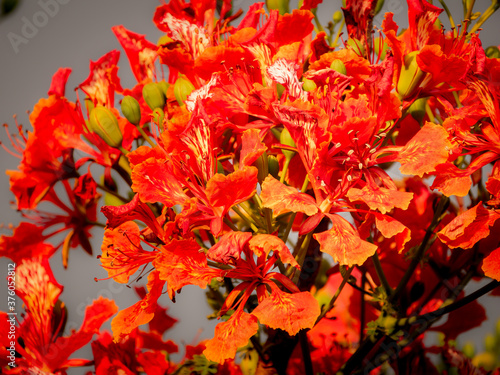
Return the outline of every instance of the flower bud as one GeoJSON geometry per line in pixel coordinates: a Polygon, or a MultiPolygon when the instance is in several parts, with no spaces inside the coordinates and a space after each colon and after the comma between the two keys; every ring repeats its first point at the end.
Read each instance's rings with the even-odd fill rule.
{"type": "Polygon", "coordinates": [[[345,65],[344,64],[340,59],[337,59],[333,60],[330,66],[330,68],[341,74],[345,75],[347,74],[345,65]]]}
{"type": "Polygon", "coordinates": [[[332,17],[334,24],[337,24],[341,22],[343,17],[342,11],[338,10],[334,12],[332,17]]]}
{"type": "Polygon", "coordinates": [[[386,53],[389,48],[388,44],[384,41],[384,39],[380,37],[376,37],[373,44],[374,50],[375,52],[378,56],[380,60],[384,60],[386,55],[386,53]],[[382,50],[380,50],[381,45],[382,43],[382,50]]]}
{"type": "Polygon", "coordinates": [[[166,98],[167,96],[167,94],[170,84],[166,82],[164,80],[157,83],[157,85],[161,88],[166,98]]]}
{"type": "Polygon", "coordinates": [[[273,155],[269,155],[268,158],[268,168],[269,174],[271,174],[274,178],[279,179],[279,171],[280,169],[278,159],[273,155]]]}
{"type": "Polygon", "coordinates": [[[304,78],[303,83],[302,89],[307,92],[312,91],[317,87],[314,81],[310,80],[306,78],[304,78]]]}
{"type": "Polygon", "coordinates": [[[130,96],[125,96],[121,103],[121,110],[126,119],[131,123],[135,125],[139,125],[141,118],[141,113],[140,106],[138,102],[134,97],[130,96]]]}
{"type": "Polygon", "coordinates": [[[120,130],[116,116],[109,109],[105,107],[100,106],[94,108],[90,114],[89,121],[89,130],[94,133],[95,133],[105,141],[109,146],[113,147],[117,147],[121,146],[123,136],[120,130]]]}
{"type": "Polygon", "coordinates": [[[266,0],[266,7],[270,10],[279,10],[279,13],[282,15],[286,13],[289,13],[289,0],[266,0]]]}
{"type": "Polygon", "coordinates": [[[84,101],[86,109],[87,109],[87,113],[90,114],[94,108],[94,104],[92,100],[88,97],[86,97],[84,101]]]}
{"type": "Polygon", "coordinates": [[[484,340],[484,346],[486,351],[489,352],[495,352],[495,350],[497,346],[497,342],[496,338],[493,334],[489,333],[491,334],[487,334],[484,340]]]}
{"type": "Polygon", "coordinates": [[[152,111],[156,108],[163,108],[165,104],[166,99],[162,89],[158,84],[154,83],[149,83],[143,86],[143,97],[145,101],[152,111]]]}
{"type": "Polygon", "coordinates": [[[156,108],[153,112],[152,117],[152,121],[157,124],[158,124],[162,132],[164,129],[164,123],[163,125],[164,119],[164,111],[160,108],[156,108]]]}
{"type": "Polygon", "coordinates": [[[466,357],[471,358],[473,358],[475,354],[475,348],[474,343],[469,341],[470,342],[465,343],[465,344],[462,349],[462,351],[466,357]]]}
{"type": "Polygon", "coordinates": [[[420,98],[416,100],[412,103],[412,104],[408,109],[408,113],[417,121],[418,121],[420,125],[422,125],[426,112],[425,107],[426,109],[426,106],[427,98],[420,98]]]}
{"type": "Polygon", "coordinates": [[[411,95],[420,84],[424,78],[425,74],[419,67],[416,60],[419,51],[414,51],[405,56],[404,61],[404,65],[401,70],[397,86],[397,91],[401,99],[403,99],[411,95]]]}
{"type": "Polygon", "coordinates": [[[356,53],[361,56],[364,56],[365,54],[365,50],[364,46],[361,41],[357,39],[349,38],[347,41],[347,45],[351,47],[355,53],[356,53]]]}
{"type": "Polygon", "coordinates": [[[496,46],[490,46],[486,48],[485,53],[488,58],[500,58],[500,51],[498,47],[496,46]]]}
{"type": "Polygon", "coordinates": [[[191,93],[195,88],[193,84],[188,80],[182,77],[179,77],[176,81],[174,85],[174,94],[177,101],[179,105],[180,106],[184,105],[184,102],[191,93]]]}
{"type": "Polygon", "coordinates": [[[384,0],[378,0],[374,11],[374,15],[377,15],[381,10],[384,4],[384,0]]]}
{"type": "MultiPolygon", "coordinates": [[[[286,128],[284,128],[280,136],[280,143],[287,146],[296,147],[296,145],[289,132],[286,128]]],[[[295,152],[293,151],[283,149],[282,152],[284,155],[286,159],[291,160],[295,154],[295,152]]]]}

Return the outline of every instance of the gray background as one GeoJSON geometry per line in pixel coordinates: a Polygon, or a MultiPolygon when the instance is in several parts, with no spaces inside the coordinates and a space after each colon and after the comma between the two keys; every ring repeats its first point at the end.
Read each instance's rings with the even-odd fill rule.
{"type": "MultiPolygon", "coordinates": [[[[52,16],[46,17],[47,23],[39,13],[42,9],[38,1],[24,0],[15,12],[5,18],[0,19],[0,121],[8,123],[14,131],[13,115],[17,113],[19,122],[30,128],[26,111],[31,110],[40,97],[45,97],[53,75],[59,67],[70,67],[74,70],[68,82],[66,94],[71,101],[75,98],[72,89],[88,77],[89,59],[95,60],[113,48],[121,51],[119,76],[123,87],[131,87],[136,83],[125,55],[110,28],[114,25],[121,24],[132,31],[146,35],[150,41],[156,42],[161,35],[152,22],[154,11],[159,2],[155,1],[121,0],[66,0],[52,16]],[[26,18],[32,22],[35,16],[42,24],[26,44],[20,44],[17,52],[8,39],[8,33],[14,33],[22,36],[22,28],[26,18]]],[[[93,242],[95,251],[94,257],[90,257],[79,248],[70,252],[69,270],[62,270],[60,252],[50,261],[56,277],[65,288],[61,298],[67,305],[69,312],[68,328],[78,328],[83,317],[84,307],[100,295],[113,298],[122,310],[137,301],[134,291],[110,280],[94,283],[94,277],[102,278],[107,276],[100,267],[95,255],[100,253],[99,247],[102,231],[95,229],[93,242]]],[[[171,315],[181,320],[169,333],[169,337],[179,344],[196,342],[198,338],[211,338],[216,321],[207,322],[205,318],[211,311],[204,301],[203,291],[196,287],[186,287],[174,305],[165,295],[160,302],[169,306],[171,315]]],[[[0,173],[0,222],[18,224],[20,217],[9,202],[13,200],[6,174],[0,173]]],[[[490,320],[480,328],[469,332],[464,339],[476,339],[482,347],[482,336],[493,329],[495,322],[500,316],[498,300],[483,298],[487,301],[490,320]]],[[[407,4],[397,0],[386,0],[382,13],[392,11],[398,24],[403,28],[407,23],[407,4]]],[[[481,37],[485,47],[497,43],[500,17],[497,13],[484,27],[481,37]]],[[[318,15],[322,21],[330,20],[332,13],[340,7],[340,1],[325,1],[319,8],[318,15]]],[[[0,150],[0,170],[16,169],[19,160],[0,150]]],[[[461,20],[461,1],[448,1],[454,7],[455,23],[461,20]]],[[[5,288],[2,281],[0,288],[0,310],[7,309],[5,288]]],[[[0,259],[0,273],[2,279],[7,270],[7,259],[0,259]]],[[[476,10],[484,10],[489,5],[489,1],[476,0],[476,10]]],[[[245,10],[253,1],[240,1],[233,2],[245,10]]],[[[0,128],[0,139],[9,145],[5,132],[0,128]]],[[[88,357],[90,349],[83,349],[78,354],[88,357]]],[[[375,20],[375,25],[380,25],[382,19],[380,15],[375,20]]],[[[449,24],[444,20],[445,27],[449,28],[449,24]]],[[[21,311],[20,301],[17,310],[21,311]]],[[[104,222],[102,215],[100,221],[104,222]]]]}

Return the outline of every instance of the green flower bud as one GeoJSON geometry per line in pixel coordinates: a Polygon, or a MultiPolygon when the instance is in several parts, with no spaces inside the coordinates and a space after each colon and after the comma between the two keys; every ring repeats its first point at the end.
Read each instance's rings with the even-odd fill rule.
{"type": "Polygon", "coordinates": [[[427,110],[425,110],[426,106],[427,98],[420,98],[416,100],[412,103],[412,104],[408,109],[408,111],[414,119],[418,121],[421,126],[424,118],[427,110]]]}
{"type": "Polygon", "coordinates": [[[285,90],[285,87],[282,85],[278,83],[276,84],[277,90],[277,94],[278,98],[281,98],[282,95],[285,90]]]}
{"type": "Polygon", "coordinates": [[[92,100],[88,97],[86,97],[84,101],[86,109],[87,109],[87,113],[90,114],[94,108],[94,105],[92,100]]]}
{"type": "Polygon", "coordinates": [[[123,97],[121,104],[121,110],[126,119],[131,123],[135,125],[139,125],[141,118],[141,113],[140,106],[138,102],[134,97],[130,96],[123,97]]]}
{"type": "Polygon", "coordinates": [[[495,352],[495,350],[497,346],[497,341],[495,336],[491,334],[487,334],[484,341],[485,349],[488,352],[495,352]]]}
{"type": "Polygon", "coordinates": [[[153,112],[152,117],[152,121],[157,124],[158,124],[161,130],[163,131],[164,129],[164,111],[160,108],[156,108],[153,112]]]}
{"type": "Polygon", "coordinates": [[[167,94],[170,84],[164,81],[161,81],[156,84],[161,88],[166,98],[167,96],[167,94]]]}
{"type": "Polygon", "coordinates": [[[347,74],[345,65],[344,64],[340,59],[337,59],[333,60],[330,66],[330,68],[341,74],[345,75],[347,74]]]}
{"type": "Polygon", "coordinates": [[[496,356],[492,353],[487,352],[483,352],[475,356],[472,360],[472,364],[476,367],[480,367],[487,371],[492,370],[495,368],[496,360],[496,356]]]}
{"type": "Polygon", "coordinates": [[[262,183],[269,174],[268,163],[268,157],[266,152],[265,152],[256,160],[255,165],[258,169],[258,183],[262,183]]]}
{"type": "Polygon", "coordinates": [[[474,343],[469,341],[470,342],[465,343],[465,344],[462,349],[462,351],[466,357],[471,358],[473,358],[475,354],[475,348],[474,343]]]}
{"type": "Polygon", "coordinates": [[[117,147],[121,146],[123,136],[120,130],[116,116],[109,109],[105,107],[100,106],[94,108],[90,114],[89,121],[89,130],[94,133],[100,136],[109,146],[113,147],[117,147]]]}
{"type": "Polygon", "coordinates": [[[334,24],[337,24],[341,22],[343,17],[343,13],[339,10],[338,10],[334,12],[332,17],[334,24]]]}
{"type": "Polygon", "coordinates": [[[500,58],[500,51],[498,47],[496,46],[490,46],[486,48],[485,53],[488,58],[500,58]]]}
{"type": "Polygon", "coordinates": [[[281,15],[288,13],[289,13],[289,0],[266,0],[266,6],[269,10],[273,10],[277,9],[281,15]]]}
{"type": "Polygon", "coordinates": [[[388,44],[383,41],[380,37],[376,37],[373,45],[375,53],[379,56],[380,60],[384,60],[386,55],[386,52],[389,48],[388,44]],[[380,46],[381,42],[383,43],[382,45],[382,49],[380,52],[380,46]]]}
{"type": "Polygon", "coordinates": [[[156,108],[163,108],[165,104],[166,100],[165,94],[159,85],[155,83],[149,83],[143,86],[143,97],[145,101],[152,111],[156,108]]]}
{"type": "Polygon", "coordinates": [[[188,80],[182,77],[179,77],[176,81],[174,85],[174,94],[177,101],[179,105],[180,106],[184,105],[184,102],[191,93],[195,88],[193,84],[188,80]]]}
{"type": "Polygon", "coordinates": [[[271,174],[274,178],[279,179],[279,171],[280,169],[278,159],[273,155],[269,155],[268,158],[268,166],[269,174],[271,174]]]}
{"type": "Polygon", "coordinates": [[[306,78],[304,78],[303,83],[302,89],[307,92],[312,91],[317,87],[314,81],[310,80],[306,78]]]}
{"type": "Polygon", "coordinates": [[[383,6],[385,1],[383,0],[378,0],[374,11],[374,15],[377,15],[381,10],[383,6]]]}
{"type": "Polygon", "coordinates": [[[350,38],[347,41],[347,45],[351,47],[352,48],[354,52],[361,56],[364,56],[365,54],[365,49],[363,44],[358,39],[354,39],[350,38]]]}
{"type": "Polygon", "coordinates": [[[401,99],[403,99],[411,95],[420,84],[424,78],[425,74],[419,67],[416,60],[416,56],[418,55],[419,51],[414,51],[405,56],[404,61],[404,66],[402,67],[399,79],[397,86],[397,91],[401,99]]]}
{"type": "MultiPolygon", "coordinates": [[[[284,128],[280,136],[280,143],[287,146],[296,147],[296,145],[289,132],[286,128],[284,128]]],[[[295,154],[295,152],[293,151],[283,149],[282,152],[284,154],[285,158],[291,160],[295,154]]]]}

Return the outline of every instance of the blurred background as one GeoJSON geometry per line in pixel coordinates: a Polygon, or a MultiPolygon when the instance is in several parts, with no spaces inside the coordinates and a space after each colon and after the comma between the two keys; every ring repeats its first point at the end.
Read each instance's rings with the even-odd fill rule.
{"type": "MultiPolygon", "coordinates": [[[[47,96],[52,76],[59,67],[69,67],[73,70],[67,85],[66,96],[71,100],[75,100],[74,88],[86,79],[89,73],[89,60],[96,60],[110,50],[117,49],[121,51],[119,76],[123,87],[132,87],[136,82],[130,70],[126,56],[111,30],[112,26],[121,24],[134,32],[147,35],[147,39],[155,43],[161,35],[152,22],[153,14],[160,1],[150,0],[23,0],[10,13],[0,17],[0,121],[9,125],[11,133],[15,131],[14,115],[29,130],[28,113],[40,98],[47,96]],[[28,23],[35,27],[28,28],[28,23]]],[[[71,250],[68,270],[63,269],[59,250],[50,262],[56,278],[65,288],[61,298],[68,308],[69,318],[66,330],[76,329],[80,326],[86,306],[100,295],[114,299],[120,309],[126,308],[138,300],[133,290],[107,279],[96,283],[93,279],[107,277],[96,257],[100,252],[102,230],[95,228],[93,234],[94,256],[90,256],[80,249],[71,250]]],[[[196,343],[199,339],[212,337],[216,321],[207,321],[206,316],[212,312],[206,303],[203,290],[193,286],[184,288],[175,305],[165,296],[158,302],[168,306],[170,315],[180,320],[169,332],[169,338],[177,342],[182,349],[182,344],[196,343]]],[[[481,350],[484,335],[494,330],[495,323],[500,316],[500,300],[484,296],[479,302],[485,303],[489,320],[479,327],[458,338],[461,342],[474,339],[481,350]]],[[[22,218],[14,209],[7,176],[2,172],[0,176],[0,223],[17,225],[22,218]]],[[[374,25],[380,26],[385,12],[393,12],[400,28],[407,27],[407,6],[404,0],[386,0],[381,12],[375,19],[374,25]]],[[[481,35],[483,46],[498,45],[500,14],[495,14],[484,26],[481,35]]],[[[340,9],[341,0],[325,0],[318,8],[318,16],[324,25],[330,20],[334,11],[340,9]]],[[[0,149],[0,170],[16,169],[20,160],[0,149]]],[[[462,1],[449,0],[448,4],[457,24],[462,19],[462,1]]],[[[7,311],[6,284],[0,281],[0,310],[7,311]]],[[[246,10],[253,1],[235,0],[233,8],[246,10]]],[[[8,260],[4,258],[0,260],[0,277],[5,280],[8,260]]],[[[477,11],[484,11],[491,1],[478,0],[476,4],[477,11]]],[[[0,129],[0,140],[9,147],[8,137],[4,129],[0,129]]],[[[78,357],[91,357],[89,347],[78,352],[78,357]]],[[[9,10],[8,5],[17,3],[9,0],[4,2],[5,10],[9,10]]],[[[449,30],[449,22],[442,16],[443,25],[449,30]]],[[[4,227],[0,234],[12,233],[4,227]]],[[[474,290],[479,286],[475,283],[468,290],[474,290]]],[[[101,216],[99,221],[105,222],[105,218],[101,216]]],[[[18,300],[18,312],[22,303],[18,300]]]]}

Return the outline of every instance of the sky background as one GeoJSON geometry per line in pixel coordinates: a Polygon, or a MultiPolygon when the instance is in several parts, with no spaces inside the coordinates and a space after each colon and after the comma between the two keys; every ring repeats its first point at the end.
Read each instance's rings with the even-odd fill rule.
{"type": "MultiPolygon", "coordinates": [[[[27,113],[41,97],[46,97],[52,76],[59,67],[69,67],[74,70],[68,81],[66,95],[71,100],[75,99],[73,88],[86,79],[89,73],[89,59],[95,60],[113,48],[121,51],[119,76],[123,87],[132,87],[135,83],[126,56],[111,30],[112,25],[123,24],[126,28],[141,34],[146,34],[149,40],[155,43],[162,34],[151,21],[158,1],[148,0],[60,0],[46,12],[42,4],[54,4],[54,0],[24,0],[14,12],[0,21],[0,122],[9,124],[11,132],[15,130],[13,117],[16,113],[20,122],[30,129],[27,113]],[[14,34],[21,36],[26,23],[34,23],[36,28],[24,42],[15,46],[11,40],[14,34]]],[[[106,276],[95,257],[99,252],[102,231],[95,228],[93,241],[95,253],[92,258],[80,249],[71,250],[68,270],[62,270],[60,252],[55,255],[51,262],[56,279],[66,287],[61,298],[67,305],[69,313],[68,328],[78,328],[83,317],[84,307],[100,295],[114,299],[121,310],[138,301],[133,291],[111,280],[95,282],[94,277],[102,278],[106,276]]],[[[205,303],[203,291],[196,287],[185,287],[174,305],[166,296],[159,301],[169,306],[171,315],[181,321],[169,332],[169,338],[175,340],[178,344],[195,342],[198,334],[202,338],[211,338],[216,321],[207,322],[205,317],[212,312],[205,303]]],[[[0,173],[0,223],[18,225],[21,216],[12,209],[13,196],[10,192],[7,175],[0,173]]],[[[496,319],[500,318],[499,300],[490,299],[488,303],[490,320],[479,329],[469,333],[467,339],[479,338],[493,329],[496,319]]],[[[402,28],[407,26],[407,3],[397,0],[386,0],[381,14],[391,10],[395,15],[395,20],[402,28]]],[[[500,43],[498,36],[500,17],[498,13],[484,26],[481,38],[485,47],[500,43]]],[[[340,8],[340,1],[326,1],[318,9],[319,18],[325,23],[330,20],[334,11],[340,8]]],[[[0,150],[0,170],[16,169],[19,160],[0,150]]],[[[449,3],[457,23],[461,20],[461,1],[450,0],[449,3]]],[[[0,281],[0,310],[5,310],[7,305],[4,284],[0,281]]],[[[7,259],[0,259],[0,275],[2,279],[7,270],[7,259]]],[[[236,0],[234,5],[245,10],[253,1],[236,0]]],[[[490,1],[476,0],[477,10],[485,10],[490,1]]],[[[0,140],[9,145],[4,129],[0,129],[0,140]]],[[[382,19],[380,15],[375,20],[375,25],[380,26],[382,19]]],[[[88,348],[78,353],[88,357],[88,348]]],[[[449,23],[444,21],[445,28],[449,28],[449,23]]],[[[18,312],[22,308],[19,301],[18,312]]]]}

